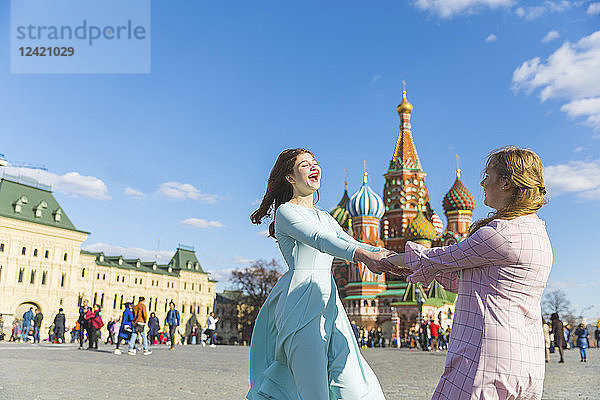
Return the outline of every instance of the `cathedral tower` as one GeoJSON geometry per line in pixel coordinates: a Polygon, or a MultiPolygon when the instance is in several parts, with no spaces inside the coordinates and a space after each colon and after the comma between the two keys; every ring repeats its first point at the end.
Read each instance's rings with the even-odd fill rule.
{"type": "Polygon", "coordinates": [[[413,107],[407,100],[405,91],[403,91],[403,98],[397,109],[400,119],[400,130],[399,135],[392,159],[385,177],[384,196],[385,212],[383,218],[381,232],[386,248],[399,252],[403,252],[405,242],[404,233],[410,222],[417,216],[419,203],[429,205],[429,196],[425,181],[426,174],[423,170],[412,137],[410,120],[413,107]]]}

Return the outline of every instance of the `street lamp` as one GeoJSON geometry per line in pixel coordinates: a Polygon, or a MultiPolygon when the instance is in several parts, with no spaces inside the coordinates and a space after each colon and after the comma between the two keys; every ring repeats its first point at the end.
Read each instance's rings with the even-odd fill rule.
{"type": "Polygon", "coordinates": [[[418,321],[419,325],[421,324],[422,320],[422,309],[424,301],[420,291],[418,287],[416,287],[417,300],[418,310],[418,321]]]}

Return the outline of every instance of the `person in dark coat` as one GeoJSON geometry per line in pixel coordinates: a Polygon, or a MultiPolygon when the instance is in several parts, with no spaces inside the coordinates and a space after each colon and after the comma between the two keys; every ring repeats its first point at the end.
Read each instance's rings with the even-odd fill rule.
{"type": "Polygon", "coordinates": [[[90,309],[88,305],[88,301],[89,300],[85,299],[79,309],[79,316],[78,321],[80,325],[79,336],[80,343],[79,350],[83,349],[83,345],[85,337],[84,332],[85,330],[88,335],[89,340],[90,332],[88,320],[85,317],[87,313],[90,309]]]}
{"type": "Polygon", "coordinates": [[[155,338],[157,338],[159,333],[160,327],[159,321],[154,312],[152,312],[149,319],[148,324],[148,330],[149,328],[148,336],[149,344],[153,346],[155,338]]]}
{"type": "Polygon", "coordinates": [[[589,334],[586,326],[584,323],[580,323],[578,327],[574,333],[577,337],[577,347],[579,347],[580,351],[581,358],[581,362],[587,362],[587,350],[586,350],[589,346],[589,334]]]}
{"type": "Polygon", "coordinates": [[[125,309],[122,315],[120,328],[114,353],[118,355],[123,354],[119,348],[121,341],[128,342],[130,338],[133,329],[132,325],[133,323],[134,317],[132,309],[132,304],[128,302],[125,305],[125,309]]]}
{"type": "Polygon", "coordinates": [[[39,333],[40,331],[43,318],[43,315],[39,309],[35,309],[35,315],[33,320],[34,324],[34,338],[33,343],[40,343],[40,337],[39,333]]]}
{"type": "Polygon", "coordinates": [[[351,321],[351,327],[356,340],[358,345],[360,346],[360,333],[355,320],[351,321]]]}
{"type": "Polygon", "coordinates": [[[560,360],[559,363],[564,363],[564,348],[566,347],[566,343],[563,331],[563,324],[559,318],[558,313],[554,312],[556,313],[551,314],[551,320],[552,332],[554,336],[554,345],[558,347],[559,352],[560,356],[560,360]]]}
{"type": "Polygon", "coordinates": [[[170,350],[174,350],[175,342],[175,333],[177,328],[180,324],[180,316],[179,312],[175,307],[175,303],[171,301],[169,304],[170,308],[165,319],[165,325],[169,325],[169,330],[170,350]]]}
{"type": "Polygon", "coordinates": [[[58,343],[64,343],[65,341],[64,337],[65,331],[65,315],[63,312],[63,308],[60,308],[58,314],[55,316],[54,321],[54,333],[55,341],[58,343]]]}

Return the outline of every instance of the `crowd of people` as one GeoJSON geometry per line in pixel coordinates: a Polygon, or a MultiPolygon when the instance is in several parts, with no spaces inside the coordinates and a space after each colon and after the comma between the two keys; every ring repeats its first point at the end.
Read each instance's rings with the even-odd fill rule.
{"type": "Polygon", "coordinates": [[[449,326],[445,329],[433,319],[429,320],[425,319],[421,324],[416,324],[408,330],[400,337],[399,342],[396,337],[386,338],[381,327],[368,329],[360,327],[356,324],[356,321],[352,321],[351,324],[357,343],[360,348],[376,347],[385,347],[387,346],[405,348],[420,348],[424,351],[433,351],[446,350],[451,329],[449,326]]]}
{"type": "MultiPolygon", "coordinates": [[[[559,363],[564,363],[564,349],[579,348],[580,354],[580,362],[587,362],[587,349],[591,344],[591,335],[586,324],[582,322],[578,324],[577,328],[573,330],[570,324],[564,324],[559,317],[558,313],[552,313],[550,318],[551,322],[542,321],[543,325],[545,348],[545,361],[550,362],[550,354],[558,351],[560,356],[559,363]]],[[[600,321],[599,321],[594,332],[594,338],[596,347],[600,347],[600,321]]]]}
{"type": "MultiPolygon", "coordinates": [[[[122,354],[120,347],[124,342],[128,347],[127,354],[136,355],[136,344],[140,341],[144,356],[152,354],[149,346],[161,344],[167,344],[172,351],[179,344],[201,344],[205,346],[216,347],[216,330],[219,319],[211,312],[206,323],[206,329],[201,329],[198,323],[193,323],[187,335],[179,312],[175,307],[175,303],[171,302],[162,327],[160,321],[154,312],[148,314],[144,296],[140,297],[135,305],[130,302],[125,303],[125,309],[120,317],[110,319],[106,325],[107,338],[103,343],[115,345],[114,354],[122,354]]],[[[41,341],[58,344],[66,343],[65,335],[69,330],[66,326],[66,317],[61,307],[48,330],[46,338],[42,339],[41,327],[44,316],[40,310],[31,307],[23,315],[21,319],[14,320],[9,341],[35,344],[41,341]]],[[[105,326],[100,305],[90,306],[88,300],[84,299],[79,309],[79,314],[75,324],[70,330],[71,336],[70,343],[79,342],[79,349],[84,349],[84,344],[87,343],[87,349],[98,349],[98,343],[101,338],[101,329],[105,326]]],[[[0,314],[0,327],[3,320],[0,314]]]]}

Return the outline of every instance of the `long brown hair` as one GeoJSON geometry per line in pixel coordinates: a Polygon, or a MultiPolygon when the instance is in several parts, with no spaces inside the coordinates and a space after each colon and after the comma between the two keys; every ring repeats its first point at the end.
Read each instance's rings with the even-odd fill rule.
{"type": "Polygon", "coordinates": [[[528,149],[522,149],[514,146],[510,146],[494,150],[489,154],[486,163],[486,167],[494,170],[500,177],[508,180],[513,185],[513,192],[508,204],[494,212],[490,213],[488,217],[475,222],[470,228],[469,235],[471,235],[480,228],[486,225],[494,219],[501,219],[510,220],[525,215],[537,212],[546,202],[545,198],[546,192],[544,185],[543,171],[544,167],[540,158],[536,153],[528,149]]]}
{"type": "MultiPolygon", "coordinates": [[[[291,175],[297,158],[299,155],[307,153],[314,157],[314,154],[309,150],[302,148],[296,148],[294,149],[286,149],[280,153],[270,173],[268,181],[267,189],[258,209],[252,213],[250,218],[253,224],[260,224],[265,217],[272,217],[279,206],[293,198],[293,186],[287,181],[286,176],[291,175]]],[[[275,232],[274,221],[269,224],[269,237],[275,238],[275,232]]]]}

